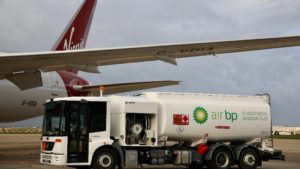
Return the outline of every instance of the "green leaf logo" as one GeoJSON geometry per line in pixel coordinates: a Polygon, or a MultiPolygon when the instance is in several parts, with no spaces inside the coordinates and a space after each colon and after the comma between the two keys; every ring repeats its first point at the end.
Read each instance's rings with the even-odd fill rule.
{"type": "Polygon", "coordinates": [[[199,124],[203,124],[206,123],[207,119],[208,121],[208,114],[205,108],[201,107],[196,107],[198,108],[195,108],[193,117],[194,117],[195,122],[199,124]]]}

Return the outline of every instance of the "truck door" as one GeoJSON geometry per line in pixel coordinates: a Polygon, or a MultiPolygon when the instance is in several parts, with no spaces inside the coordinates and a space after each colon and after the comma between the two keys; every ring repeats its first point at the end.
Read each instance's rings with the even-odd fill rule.
{"type": "Polygon", "coordinates": [[[68,128],[68,157],[67,159],[68,163],[87,162],[88,162],[88,140],[87,119],[87,105],[86,103],[74,102],[70,102],[70,105],[68,105],[69,116],[67,120],[68,120],[69,123],[68,128]]]}

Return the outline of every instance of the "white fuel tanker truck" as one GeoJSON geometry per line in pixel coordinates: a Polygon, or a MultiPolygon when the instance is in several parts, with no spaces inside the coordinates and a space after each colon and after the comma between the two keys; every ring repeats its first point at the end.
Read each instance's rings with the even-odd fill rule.
{"type": "Polygon", "coordinates": [[[270,139],[271,133],[271,126],[270,97],[266,95],[247,96],[180,93],[165,93],[149,92],[137,96],[81,97],[71,97],[51,99],[45,105],[45,110],[41,148],[40,162],[44,164],[73,166],[78,167],[84,166],[97,169],[134,168],[145,165],[162,165],[166,164],[183,165],[193,168],[200,168],[207,165],[209,169],[227,169],[236,164],[240,169],[254,169],[261,165],[263,161],[274,159],[284,160],[284,155],[279,151],[273,149],[270,139]]]}

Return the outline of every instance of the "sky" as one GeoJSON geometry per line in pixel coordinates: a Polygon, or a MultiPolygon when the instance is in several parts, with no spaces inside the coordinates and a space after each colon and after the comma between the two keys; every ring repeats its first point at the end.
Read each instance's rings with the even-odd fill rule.
{"type": "MultiPolygon", "coordinates": [[[[101,48],[135,46],[177,43],[188,43],[275,37],[300,35],[300,1],[290,0],[212,0],[208,1],[190,0],[186,1],[180,0],[153,0],[149,1],[133,0],[99,0],[96,9],[86,48],[101,48]]],[[[159,88],[150,91],[165,91],[224,94],[251,95],[266,93],[271,94],[273,123],[274,125],[300,126],[300,47],[217,55],[217,57],[211,56],[182,59],[177,60],[178,66],[171,65],[160,61],[99,67],[101,74],[79,73],[94,84],[127,82],[136,81],[169,80],[178,80],[183,82],[179,86],[159,88]]],[[[64,28],[80,5],[83,0],[25,0],[0,0],[0,52],[19,52],[46,51],[50,50],[64,28]]],[[[15,123],[9,123],[4,125],[41,125],[42,117],[15,123]]]]}

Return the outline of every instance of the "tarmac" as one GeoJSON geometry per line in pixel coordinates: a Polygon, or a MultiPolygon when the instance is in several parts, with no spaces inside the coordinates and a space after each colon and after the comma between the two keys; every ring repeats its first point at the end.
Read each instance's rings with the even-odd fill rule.
{"type": "MultiPolygon", "coordinates": [[[[0,169],[16,169],[20,168],[25,169],[69,169],[68,167],[54,166],[47,165],[43,165],[39,163],[40,142],[40,134],[0,134],[0,169]]],[[[286,161],[275,161],[263,162],[263,166],[258,168],[265,169],[300,169],[300,140],[277,139],[273,141],[275,149],[279,149],[283,151],[286,156],[286,161]]],[[[171,164],[166,166],[162,166],[162,168],[175,168],[179,169],[185,167],[172,166],[171,164]]],[[[150,166],[144,168],[152,168],[150,166]]],[[[158,168],[157,166],[153,167],[154,168],[158,168]]],[[[232,168],[237,168],[236,166],[232,168]]]]}

